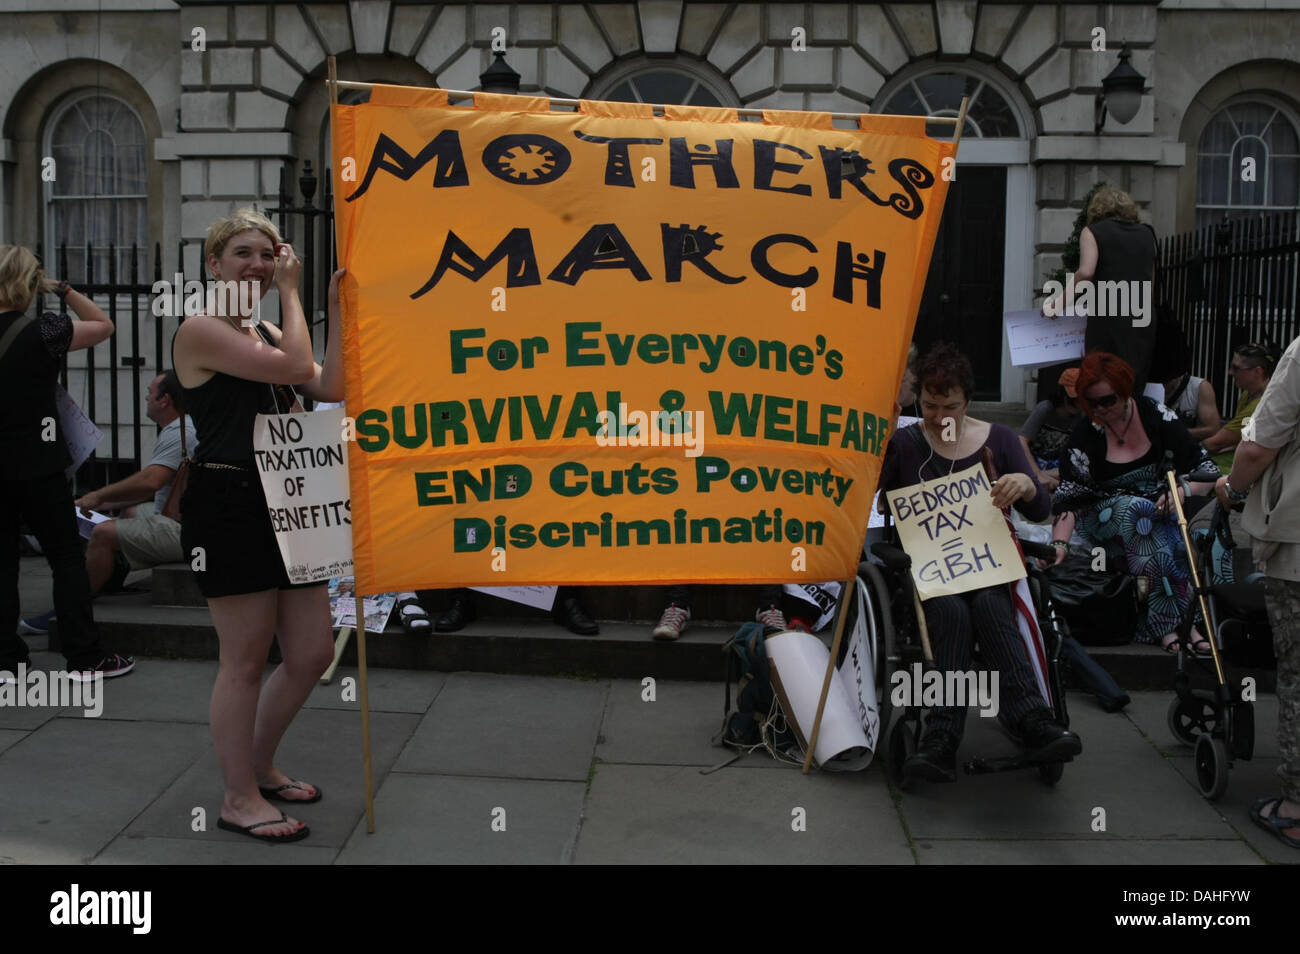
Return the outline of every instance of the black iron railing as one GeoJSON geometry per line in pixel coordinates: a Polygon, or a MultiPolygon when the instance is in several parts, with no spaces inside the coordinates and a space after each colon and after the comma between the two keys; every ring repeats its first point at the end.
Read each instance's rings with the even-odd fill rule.
{"type": "Polygon", "coordinates": [[[1283,349],[1300,333],[1296,312],[1300,299],[1300,212],[1285,212],[1239,219],[1166,238],[1160,242],[1161,297],[1171,305],[1185,332],[1192,354],[1192,373],[1206,378],[1214,387],[1225,416],[1235,414],[1238,393],[1227,371],[1233,348],[1244,343],[1273,341],[1283,349]]]}

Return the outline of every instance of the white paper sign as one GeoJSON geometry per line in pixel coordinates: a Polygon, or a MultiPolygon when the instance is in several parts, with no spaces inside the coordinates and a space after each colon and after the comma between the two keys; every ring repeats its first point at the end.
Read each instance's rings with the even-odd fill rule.
{"type": "Polygon", "coordinates": [[[1043,366],[1080,359],[1084,352],[1084,334],[1087,320],[1086,316],[1065,316],[1054,319],[1045,318],[1038,310],[1007,312],[1004,318],[1011,360],[1014,366],[1043,366]]]}
{"type": "Polygon", "coordinates": [[[103,438],[103,434],[71,397],[60,385],[56,384],[55,389],[57,406],[60,418],[60,429],[73,463],[64,473],[70,478],[91,455],[103,438]]]}
{"type": "Polygon", "coordinates": [[[469,587],[471,589],[518,603],[545,610],[549,610],[553,608],[557,586],[532,585],[528,586],[481,587],[469,587]]]}
{"type": "Polygon", "coordinates": [[[910,486],[886,492],[902,547],[911,558],[911,572],[922,601],[937,596],[955,594],[1023,578],[1026,572],[1002,511],[993,504],[989,477],[979,463],[962,471],[910,486]]]}
{"type": "MultiPolygon", "coordinates": [[[[870,621],[865,616],[859,590],[859,620],[849,639],[849,649],[841,666],[833,672],[813,757],[820,767],[829,771],[859,771],[870,765],[879,737],[879,708],[875,693],[874,661],[871,646],[870,621]]],[[[829,655],[827,647],[818,637],[808,634],[789,632],[766,638],[765,646],[771,664],[773,681],[784,711],[805,747],[813,725],[829,655]]]]}
{"type": "Polygon", "coordinates": [[[290,583],[316,582],[352,574],[352,545],[347,442],[342,439],[343,408],[311,413],[257,416],[254,429],[254,456],[267,500],[268,510],[290,583]]]}

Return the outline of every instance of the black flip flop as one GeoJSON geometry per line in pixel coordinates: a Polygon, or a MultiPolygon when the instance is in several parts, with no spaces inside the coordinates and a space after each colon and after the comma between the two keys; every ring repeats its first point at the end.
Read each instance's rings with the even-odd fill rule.
{"type": "Polygon", "coordinates": [[[245,835],[261,842],[273,844],[295,842],[306,838],[310,833],[309,827],[305,825],[297,831],[284,835],[258,835],[254,833],[257,829],[267,826],[283,823],[287,821],[286,815],[282,811],[279,818],[256,823],[248,826],[239,826],[222,818],[218,819],[217,825],[219,829],[245,835]]]}
{"type": "Polygon", "coordinates": [[[1284,830],[1296,828],[1300,828],[1300,818],[1289,816],[1277,816],[1283,797],[1272,797],[1266,796],[1257,800],[1252,806],[1249,813],[1252,820],[1256,825],[1272,834],[1282,842],[1294,848],[1300,848],[1300,838],[1284,834],[1284,830]],[[1271,805],[1272,813],[1266,817],[1262,813],[1262,809],[1271,805]]]}
{"type": "Polygon", "coordinates": [[[260,794],[268,801],[276,801],[291,804],[312,804],[320,801],[323,793],[320,787],[307,782],[316,792],[314,797],[305,799],[287,798],[280,793],[290,789],[303,791],[301,780],[290,780],[290,782],[274,788],[267,788],[259,787],[260,794]]]}

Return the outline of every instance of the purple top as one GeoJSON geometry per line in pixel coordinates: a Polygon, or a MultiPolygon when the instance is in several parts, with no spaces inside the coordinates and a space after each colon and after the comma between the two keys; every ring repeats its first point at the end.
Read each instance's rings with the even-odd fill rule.
{"type": "MultiPolygon", "coordinates": [[[[922,480],[938,479],[953,471],[960,471],[982,462],[982,448],[973,454],[954,461],[934,453],[921,430],[923,423],[918,422],[895,433],[889,443],[882,466],[879,485],[882,490],[888,491],[918,483],[922,480]]],[[[1051,498],[1037,480],[1015,432],[1001,424],[991,423],[989,436],[984,446],[991,450],[996,471],[999,475],[1014,472],[1025,474],[1032,480],[1037,491],[1031,502],[1017,501],[1014,506],[1028,520],[1037,522],[1047,518],[1051,509],[1051,498]]]]}

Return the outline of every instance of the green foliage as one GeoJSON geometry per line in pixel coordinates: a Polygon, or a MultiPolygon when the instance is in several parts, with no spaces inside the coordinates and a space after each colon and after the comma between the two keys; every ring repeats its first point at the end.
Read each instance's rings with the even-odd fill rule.
{"type": "Polygon", "coordinates": [[[1064,285],[1068,274],[1072,274],[1078,269],[1080,261],[1080,237],[1082,229],[1087,226],[1087,209],[1097,191],[1107,183],[1098,180],[1083,199],[1083,205],[1076,218],[1072,232],[1065,244],[1062,256],[1063,265],[1047,276],[1047,281],[1055,281],[1064,285]]]}

